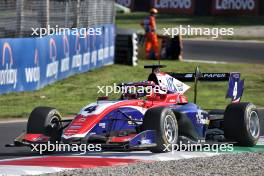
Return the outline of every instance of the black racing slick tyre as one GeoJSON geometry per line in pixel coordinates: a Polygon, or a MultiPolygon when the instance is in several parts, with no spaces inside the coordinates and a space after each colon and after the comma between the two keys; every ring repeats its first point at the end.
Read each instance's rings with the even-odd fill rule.
{"type": "Polygon", "coordinates": [[[225,138],[229,140],[233,140],[237,142],[239,146],[245,146],[250,147],[255,146],[259,139],[260,133],[260,125],[258,113],[255,106],[251,103],[234,103],[236,104],[232,104],[228,105],[225,111],[224,116],[224,132],[225,138]]]}
{"type": "Polygon", "coordinates": [[[156,108],[152,108],[148,110],[147,111],[143,120],[143,130],[155,130],[156,132],[156,142],[157,146],[152,148],[150,148],[150,151],[154,153],[162,153],[171,151],[173,147],[173,144],[177,144],[178,138],[178,126],[176,117],[172,110],[168,108],[164,107],[158,107],[156,108]]]}
{"type": "Polygon", "coordinates": [[[60,141],[61,134],[60,133],[62,125],[61,122],[61,116],[59,112],[55,108],[47,107],[36,107],[31,113],[28,120],[27,127],[27,133],[34,134],[43,134],[50,137],[50,140],[51,142],[60,141]]]}

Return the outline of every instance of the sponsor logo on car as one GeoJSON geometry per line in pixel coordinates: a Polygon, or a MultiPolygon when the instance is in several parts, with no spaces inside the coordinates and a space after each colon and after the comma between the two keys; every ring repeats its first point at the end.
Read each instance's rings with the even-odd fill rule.
{"type": "Polygon", "coordinates": [[[205,117],[202,110],[198,110],[197,115],[196,113],[197,122],[201,124],[209,124],[209,120],[205,117]]]}
{"type": "Polygon", "coordinates": [[[213,73],[209,74],[204,74],[203,77],[206,78],[225,78],[226,76],[226,74],[221,74],[223,73],[220,74],[216,73],[212,74],[213,73]]]}
{"type": "Polygon", "coordinates": [[[106,127],[106,123],[99,123],[99,125],[101,128],[105,128],[106,127]]]}
{"type": "Polygon", "coordinates": [[[187,74],[186,73],[185,78],[192,78],[193,76],[193,74],[187,74]]]}

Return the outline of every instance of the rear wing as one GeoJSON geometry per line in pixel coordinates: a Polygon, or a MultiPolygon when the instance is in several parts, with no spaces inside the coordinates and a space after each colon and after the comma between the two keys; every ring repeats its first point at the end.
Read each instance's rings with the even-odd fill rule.
{"type": "MultiPolygon", "coordinates": [[[[198,67],[197,66],[194,73],[177,73],[167,72],[168,75],[173,78],[179,81],[186,82],[194,82],[194,103],[196,103],[197,95],[197,87],[198,81],[218,82],[219,81],[228,81],[228,87],[226,95],[226,98],[231,98],[233,104],[234,103],[240,102],[240,101],[242,97],[244,89],[244,80],[240,80],[240,73],[201,73],[198,67]]],[[[152,74],[155,74],[160,72],[160,68],[162,68],[166,67],[166,65],[162,65],[158,64],[159,65],[147,65],[143,67],[146,68],[151,68],[152,70],[152,74]]]]}
{"type": "Polygon", "coordinates": [[[198,66],[195,71],[195,73],[167,73],[174,78],[184,82],[195,82],[194,91],[194,101],[196,104],[197,91],[197,87],[198,81],[216,82],[223,81],[228,81],[228,87],[226,95],[226,98],[231,98],[232,103],[236,103],[240,101],[242,97],[244,89],[244,80],[240,80],[240,73],[202,73],[200,72],[198,66]]]}
{"type": "MultiPolygon", "coordinates": [[[[200,73],[199,77],[199,81],[229,81],[230,75],[230,73],[200,73]]],[[[196,77],[195,74],[196,73],[167,73],[171,76],[180,81],[187,82],[194,82],[196,77]]]]}

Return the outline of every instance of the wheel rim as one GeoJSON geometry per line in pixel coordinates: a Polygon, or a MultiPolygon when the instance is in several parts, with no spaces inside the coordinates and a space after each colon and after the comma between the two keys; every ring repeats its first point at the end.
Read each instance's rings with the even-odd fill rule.
{"type": "Polygon", "coordinates": [[[56,125],[59,125],[59,118],[57,116],[53,116],[50,121],[50,125],[53,129],[56,125]]]}
{"type": "Polygon", "coordinates": [[[53,115],[49,122],[49,128],[47,128],[47,134],[45,135],[50,136],[50,141],[53,142],[60,141],[60,139],[58,135],[59,134],[59,130],[61,126],[60,118],[58,116],[54,115],[54,117],[53,115]]]}
{"type": "Polygon", "coordinates": [[[170,115],[168,115],[165,117],[164,126],[165,136],[168,142],[171,143],[171,144],[176,142],[177,138],[177,132],[176,121],[174,117],[170,115]]]}
{"type": "Polygon", "coordinates": [[[252,137],[257,138],[258,138],[260,130],[259,127],[260,129],[259,124],[259,120],[258,115],[256,111],[251,111],[249,115],[249,131],[252,136],[252,137]]]}

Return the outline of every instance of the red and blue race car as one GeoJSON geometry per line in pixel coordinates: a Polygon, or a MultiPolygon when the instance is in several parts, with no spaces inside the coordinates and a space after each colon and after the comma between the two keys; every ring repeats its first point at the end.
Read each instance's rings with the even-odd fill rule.
{"type": "Polygon", "coordinates": [[[188,143],[197,143],[201,141],[210,142],[230,142],[235,143],[240,146],[254,146],[258,142],[261,131],[260,119],[258,109],[251,103],[240,103],[244,87],[244,80],[240,80],[240,73],[201,73],[197,67],[194,73],[167,73],[160,71],[165,65],[150,65],[144,67],[152,69],[147,81],[140,82],[121,84],[120,87],[145,87],[145,91],[138,92],[138,91],[122,93],[120,99],[114,100],[108,100],[107,97],[99,98],[96,102],[89,104],[81,109],[79,113],[72,120],[63,120],[59,112],[55,108],[45,107],[37,107],[31,113],[28,120],[26,132],[19,136],[10,146],[27,146],[38,143],[56,142],[68,144],[75,143],[84,144],[101,144],[104,149],[120,149],[124,150],[145,149],[155,152],[166,152],[165,148],[171,144],[176,144],[180,141],[188,143]],[[197,86],[198,81],[229,81],[228,88],[227,97],[232,99],[232,103],[227,106],[225,110],[203,110],[196,104],[197,86]],[[195,101],[192,104],[184,94],[190,87],[183,82],[194,81],[195,101]],[[146,90],[150,88],[157,88],[151,91],[146,90]]]}

